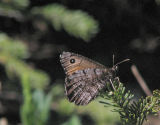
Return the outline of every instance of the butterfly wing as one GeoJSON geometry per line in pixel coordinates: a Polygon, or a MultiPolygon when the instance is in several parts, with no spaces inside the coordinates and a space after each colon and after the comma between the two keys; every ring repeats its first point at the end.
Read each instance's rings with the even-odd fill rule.
{"type": "Polygon", "coordinates": [[[108,69],[104,66],[86,57],[73,53],[67,52],[63,52],[60,57],[60,61],[64,70],[66,75],[65,82],[65,88],[66,94],[68,97],[69,101],[73,102],[77,105],[85,105],[87,104],[96,97],[101,89],[103,89],[106,83],[106,80],[109,79],[105,77],[107,76],[106,73],[107,73],[109,69],[108,69]]]}
{"type": "Polygon", "coordinates": [[[80,70],[76,71],[72,74],[67,77],[66,77],[65,81],[65,85],[66,95],[67,95],[70,102],[74,102],[77,105],[85,105],[87,104],[94,99],[103,88],[105,88],[106,80],[106,78],[104,74],[103,69],[99,69],[89,68],[88,69],[80,70]]]}

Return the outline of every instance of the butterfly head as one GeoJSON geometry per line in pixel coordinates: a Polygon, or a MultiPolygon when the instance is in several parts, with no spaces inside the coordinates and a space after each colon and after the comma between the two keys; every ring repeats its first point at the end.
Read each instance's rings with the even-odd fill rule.
{"type": "Polygon", "coordinates": [[[117,72],[118,70],[118,65],[116,65],[111,68],[113,72],[117,72]]]}
{"type": "Polygon", "coordinates": [[[106,68],[106,72],[107,74],[106,75],[108,79],[112,79],[116,77],[116,74],[118,70],[118,66],[114,66],[111,68],[106,68]]]}
{"type": "MultiPolygon", "coordinates": [[[[117,63],[117,65],[116,63],[115,66],[113,62],[113,66],[111,69],[114,75],[118,70],[118,65],[125,62],[129,61],[131,59],[124,59],[126,60],[122,60],[122,61],[117,63]]],[[[113,61],[114,61],[114,60],[113,59],[113,61]]]]}

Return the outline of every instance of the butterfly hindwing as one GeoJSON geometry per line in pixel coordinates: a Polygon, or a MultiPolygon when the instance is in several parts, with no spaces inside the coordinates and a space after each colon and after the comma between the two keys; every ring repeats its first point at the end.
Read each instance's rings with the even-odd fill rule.
{"type": "Polygon", "coordinates": [[[87,104],[97,96],[100,90],[102,90],[105,86],[106,81],[104,76],[104,72],[103,69],[95,68],[87,68],[87,69],[75,71],[73,74],[66,76],[65,83],[66,94],[68,97],[69,101],[73,102],[77,105],[85,105],[87,104]]]}

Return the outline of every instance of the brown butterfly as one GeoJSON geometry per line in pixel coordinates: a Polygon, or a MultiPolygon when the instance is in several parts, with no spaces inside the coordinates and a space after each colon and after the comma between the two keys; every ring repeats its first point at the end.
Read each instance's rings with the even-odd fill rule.
{"type": "Polygon", "coordinates": [[[122,61],[122,62],[118,63],[111,68],[108,68],[103,65],[88,58],[74,53],[68,52],[63,52],[60,56],[60,61],[62,66],[64,70],[66,75],[65,82],[65,88],[66,94],[70,102],[74,102],[77,105],[85,105],[92,101],[98,95],[100,91],[106,87],[106,83],[108,82],[112,82],[115,79],[116,75],[117,65],[121,63],[125,61],[128,61],[128,59],[122,61]]]}

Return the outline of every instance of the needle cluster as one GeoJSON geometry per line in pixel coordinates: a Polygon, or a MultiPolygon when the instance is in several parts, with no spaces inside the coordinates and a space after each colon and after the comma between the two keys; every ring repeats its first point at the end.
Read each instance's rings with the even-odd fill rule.
{"type": "Polygon", "coordinates": [[[120,115],[120,117],[122,124],[127,125],[142,125],[144,121],[145,120],[147,119],[147,115],[150,114],[157,114],[160,109],[160,90],[157,90],[153,91],[153,96],[142,97],[138,100],[137,101],[133,101],[133,99],[134,95],[129,91],[127,91],[123,84],[120,82],[117,81],[117,80],[113,82],[113,84],[115,89],[111,89],[111,87],[109,86],[107,86],[107,91],[100,95],[107,101],[99,101],[106,106],[113,106],[114,108],[113,112],[118,112],[120,115]],[[109,102],[108,104],[108,100],[111,100],[110,104],[109,102]]]}

